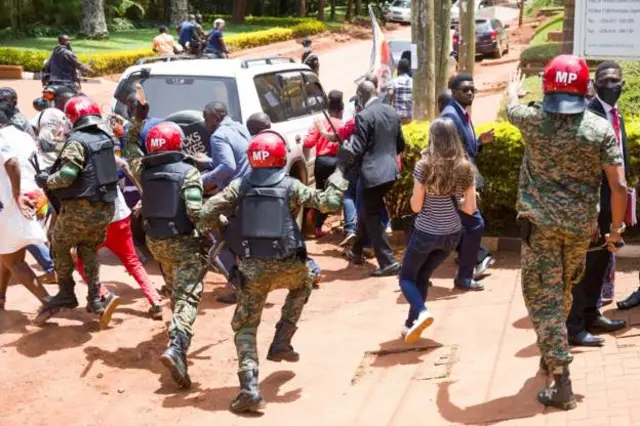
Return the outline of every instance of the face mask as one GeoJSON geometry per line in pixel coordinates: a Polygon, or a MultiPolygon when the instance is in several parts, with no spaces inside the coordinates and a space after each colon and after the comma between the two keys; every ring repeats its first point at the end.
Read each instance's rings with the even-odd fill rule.
{"type": "Polygon", "coordinates": [[[601,100],[614,107],[621,94],[622,90],[622,86],[620,84],[610,83],[602,87],[597,87],[597,93],[601,100]]]}

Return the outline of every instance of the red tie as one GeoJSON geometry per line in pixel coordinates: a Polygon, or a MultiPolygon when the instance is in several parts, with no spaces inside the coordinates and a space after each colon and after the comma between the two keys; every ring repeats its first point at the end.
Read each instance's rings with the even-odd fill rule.
{"type": "Polygon", "coordinates": [[[617,108],[613,107],[610,112],[611,114],[611,118],[612,126],[614,130],[617,142],[618,147],[622,152],[621,140],[620,133],[621,135],[620,119],[619,117],[617,108]]]}

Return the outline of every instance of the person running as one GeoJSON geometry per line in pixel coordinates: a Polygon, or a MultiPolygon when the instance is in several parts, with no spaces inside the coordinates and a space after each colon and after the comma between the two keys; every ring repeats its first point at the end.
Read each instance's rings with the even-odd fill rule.
{"type": "Polygon", "coordinates": [[[425,304],[430,276],[459,244],[462,233],[462,225],[458,210],[471,214],[476,210],[476,197],[473,164],[467,159],[454,122],[448,118],[438,118],[431,124],[428,147],[423,151],[421,160],[416,164],[413,174],[414,180],[413,193],[410,201],[412,210],[417,214],[402,264],[399,281],[401,289],[410,306],[408,317],[402,332],[406,343],[411,344],[416,342],[424,329],[431,325],[434,319],[425,304]]]}

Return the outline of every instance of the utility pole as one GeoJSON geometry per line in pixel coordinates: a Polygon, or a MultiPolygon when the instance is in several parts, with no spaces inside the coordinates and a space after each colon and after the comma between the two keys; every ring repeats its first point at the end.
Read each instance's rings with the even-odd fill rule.
{"type": "Polygon", "coordinates": [[[461,40],[461,44],[459,48],[459,56],[460,71],[473,74],[474,70],[475,62],[475,10],[474,6],[475,0],[460,0],[460,10],[459,14],[460,18],[460,27],[459,31],[461,40]]]}
{"type": "Polygon", "coordinates": [[[564,54],[573,54],[574,30],[575,4],[575,0],[565,0],[564,17],[564,24],[562,38],[562,45],[561,52],[564,54]]]}
{"type": "Polygon", "coordinates": [[[417,48],[417,60],[418,66],[414,76],[412,96],[413,102],[413,118],[417,120],[432,120],[435,116],[436,92],[435,61],[436,61],[435,36],[435,16],[434,0],[412,0],[412,43],[416,44],[417,48]]]}

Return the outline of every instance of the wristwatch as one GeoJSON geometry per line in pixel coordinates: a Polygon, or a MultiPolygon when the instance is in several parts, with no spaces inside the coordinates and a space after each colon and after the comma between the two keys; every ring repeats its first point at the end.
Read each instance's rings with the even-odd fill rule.
{"type": "Polygon", "coordinates": [[[622,222],[621,226],[616,228],[612,225],[614,224],[611,225],[610,232],[619,234],[619,235],[623,234],[626,229],[626,226],[624,222],[622,222]]]}

